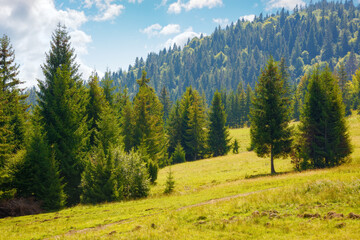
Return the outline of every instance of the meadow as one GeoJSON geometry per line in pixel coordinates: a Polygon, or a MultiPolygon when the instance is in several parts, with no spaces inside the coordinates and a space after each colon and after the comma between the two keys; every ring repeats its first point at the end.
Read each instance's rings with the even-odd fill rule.
{"type": "Polygon", "coordinates": [[[290,159],[277,159],[274,165],[279,174],[271,177],[269,159],[257,157],[255,153],[246,150],[250,143],[248,128],[236,129],[231,130],[231,137],[238,139],[240,145],[239,154],[230,154],[226,156],[171,166],[175,181],[175,191],[169,195],[163,194],[166,179],[170,166],[161,170],[156,185],[152,186],[149,198],[132,201],[94,205],[81,205],[57,212],[21,217],[0,219],[0,239],[201,239],[360,239],[360,116],[351,116],[348,120],[353,149],[350,162],[336,168],[298,172],[294,171],[290,159]]]}

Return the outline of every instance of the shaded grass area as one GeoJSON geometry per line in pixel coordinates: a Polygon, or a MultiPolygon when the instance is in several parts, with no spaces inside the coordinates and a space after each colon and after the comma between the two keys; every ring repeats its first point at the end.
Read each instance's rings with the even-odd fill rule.
{"type": "Polygon", "coordinates": [[[175,165],[172,169],[175,181],[175,192],[171,195],[163,195],[168,168],[162,169],[159,173],[157,185],[152,187],[150,198],[134,201],[94,205],[78,206],[57,212],[23,217],[0,219],[0,239],[40,239],[49,237],[65,239],[178,239],[327,239],[359,239],[360,220],[347,218],[350,212],[360,215],[360,121],[356,116],[348,119],[354,150],[351,163],[336,168],[293,173],[289,159],[275,161],[276,171],[283,173],[275,176],[266,176],[270,171],[269,160],[257,158],[255,154],[245,150],[249,143],[249,129],[239,129],[231,130],[231,135],[239,140],[241,147],[240,154],[175,165]],[[201,205],[195,204],[244,193],[252,193],[245,196],[201,205]],[[325,219],[329,212],[344,214],[342,218],[325,219]],[[300,217],[306,214],[317,214],[322,217],[308,218],[300,217]]]}

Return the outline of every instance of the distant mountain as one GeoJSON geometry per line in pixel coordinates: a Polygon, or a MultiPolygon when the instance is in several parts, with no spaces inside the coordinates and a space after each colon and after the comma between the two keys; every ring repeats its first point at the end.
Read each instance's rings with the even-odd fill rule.
{"type": "Polygon", "coordinates": [[[240,82],[254,86],[260,73],[268,58],[271,54],[276,61],[285,56],[288,65],[292,82],[297,83],[306,70],[315,63],[328,64],[333,70],[341,60],[346,62],[349,75],[353,74],[357,66],[357,59],[360,52],[360,37],[359,33],[360,19],[360,8],[354,6],[353,1],[345,1],[345,3],[321,1],[302,8],[295,8],[291,14],[283,9],[276,14],[264,16],[261,14],[255,18],[253,22],[239,20],[223,29],[219,27],[209,36],[191,39],[182,49],[175,45],[169,49],[164,49],[158,53],[150,53],[145,61],[137,58],[134,65],[130,65],[127,71],[120,70],[111,74],[115,85],[126,86],[130,94],[134,95],[137,90],[136,79],[140,78],[142,69],[146,70],[151,80],[151,84],[158,93],[164,85],[169,91],[172,100],[179,98],[187,87],[191,85],[198,90],[205,93],[209,102],[215,90],[220,89],[235,90],[240,82]],[[351,50],[356,54],[351,63],[348,61],[351,50]]]}

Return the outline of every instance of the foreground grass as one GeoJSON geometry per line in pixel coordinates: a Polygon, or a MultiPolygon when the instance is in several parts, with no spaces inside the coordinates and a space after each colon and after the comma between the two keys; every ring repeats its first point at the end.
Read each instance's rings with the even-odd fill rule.
{"type": "Polygon", "coordinates": [[[284,173],[276,176],[267,176],[270,168],[268,159],[257,158],[255,154],[245,150],[249,143],[240,139],[249,139],[249,129],[232,130],[231,135],[241,141],[240,154],[172,166],[176,184],[175,192],[168,196],[163,194],[168,168],[162,169],[159,174],[158,184],[151,189],[150,198],[134,201],[98,205],[94,206],[79,206],[58,212],[21,217],[0,219],[0,239],[40,239],[44,238],[75,239],[201,239],[360,239],[360,219],[347,218],[349,213],[360,214],[360,120],[353,116],[349,121],[354,150],[352,163],[336,168],[311,171],[301,173],[293,172],[289,159],[275,161],[276,171],[284,173]],[[213,199],[217,199],[242,193],[252,193],[237,198],[214,201],[203,205],[194,205],[213,199]],[[337,217],[328,217],[329,211],[338,213],[337,217]]]}

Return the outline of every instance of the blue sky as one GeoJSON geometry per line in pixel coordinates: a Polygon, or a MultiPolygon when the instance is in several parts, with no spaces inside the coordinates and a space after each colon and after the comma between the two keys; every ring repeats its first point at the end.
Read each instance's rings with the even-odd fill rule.
{"type": "Polygon", "coordinates": [[[305,5],[309,0],[257,0],[253,1],[239,0],[68,0],[64,1],[56,0],[0,0],[0,34],[7,34],[10,38],[16,53],[16,60],[20,65],[20,78],[24,81],[26,86],[36,85],[36,79],[43,79],[40,66],[44,61],[46,52],[48,52],[51,35],[58,22],[66,24],[81,66],[80,70],[85,80],[95,68],[101,75],[107,68],[115,72],[120,68],[127,69],[129,64],[133,64],[136,57],[146,57],[149,52],[158,51],[175,43],[182,45],[190,38],[203,34],[210,35],[218,25],[224,26],[241,18],[251,20],[256,15],[270,13],[284,7],[290,11],[297,5],[305,5]]]}

